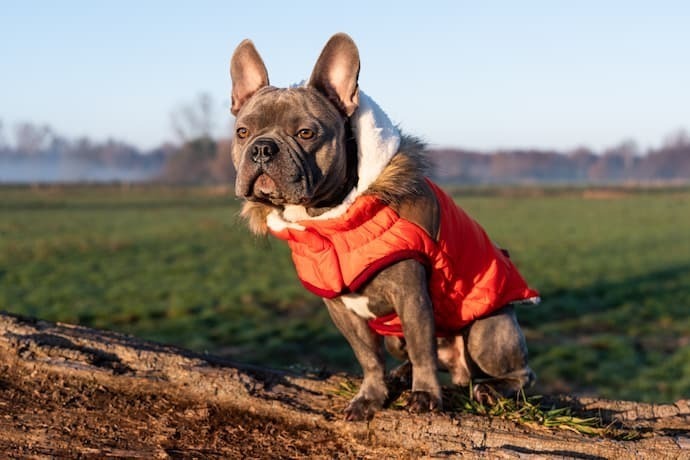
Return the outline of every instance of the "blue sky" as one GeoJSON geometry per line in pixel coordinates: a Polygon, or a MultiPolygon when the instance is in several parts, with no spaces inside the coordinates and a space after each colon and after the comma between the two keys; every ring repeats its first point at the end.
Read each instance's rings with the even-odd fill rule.
{"type": "Polygon", "coordinates": [[[169,114],[201,92],[209,92],[216,101],[219,134],[230,132],[228,61],[236,45],[244,38],[252,38],[267,64],[272,85],[284,86],[307,77],[324,43],[336,31],[348,32],[359,45],[362,63],[360,84],[405,131],[416,134],[435,146],[456,146],[486,150],[504,147],[532,147],[568,149],[583,145],[599,150],[630,138],[642,147],[659,146],[669,132],[690,126],[690,1],[440,1],[390,2],[358,1],[339,2],[195,1],[3,1],[0,17],[0,117],[10,138],[13,124],[22,120],[48,124],[69,137],[85,135],[101,140],[112,136],[148,149],[174,136],[169,114]]]}

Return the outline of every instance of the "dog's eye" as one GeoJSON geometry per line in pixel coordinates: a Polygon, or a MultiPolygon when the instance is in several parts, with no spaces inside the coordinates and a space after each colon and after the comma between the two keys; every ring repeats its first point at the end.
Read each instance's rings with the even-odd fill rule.
{"type": "Polygon", "coordinates": [[[312,139],[315,135],[314,131],[313,131],[309,129],[300,129],[297,134],[297,135],[300,139],[307,140],[312,139]]]}
{"type": "Polygon", "coordinates": [[[241,127],[236,130],[236,134],[238,138],[243,139],[247,138],[249,135],[249,131],[247,128],[241,127]]]}

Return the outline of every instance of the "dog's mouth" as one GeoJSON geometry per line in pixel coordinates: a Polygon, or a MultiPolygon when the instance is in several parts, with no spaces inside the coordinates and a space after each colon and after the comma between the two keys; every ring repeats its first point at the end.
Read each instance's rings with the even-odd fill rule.
{"type": "MultiPolygon", "coordinates": [[[[283,206],[289,204],[303,204],[308,201],[308,197],[302,195],[302,192],[290,194],[291,188],[289,187],[285,190],[268,174],[264,171],[258,171],[255,178],[251,180],[245,194],[245,198],[252,201],[257,201],[271,204],[277,206],[283,206]]],[[[292,181],[292,186],[302,182],[302,175],[297,175],[292,181]]],[[[296,188],[301,189],[301,187],[296,188]]]]}
{"type": "Polygon", "coordinates": [[[277,186],[274,180],[270,176],[265,173],[261,173],[255,180],[252,186],[252,193],[257,196],[261,196],[268,197],[276,194],[277,190],[277,186]]]}
{"type": "Polygon", "coordinates": [[[259,171],[256,175],[250,182],[244,197],[251,200],[273,203],[277,205],[284,203],[284,198],[277,185],[274,179],[264,172],[259,171]]]}

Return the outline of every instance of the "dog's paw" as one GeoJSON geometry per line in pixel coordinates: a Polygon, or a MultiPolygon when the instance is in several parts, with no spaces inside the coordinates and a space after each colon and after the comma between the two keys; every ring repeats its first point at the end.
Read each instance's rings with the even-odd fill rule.
{"type": "Polygon", "coordinates": [[[363,397],[355,397],[349,404],[344,411],[346,421],[358,421],[371,420],[377,410],[381,409],[382,405],[380,402],[363,397]]]}
{"type": "Polygon", "coordinates": [[[501,397],[503,395],[492,386],[485,383],[479,383],[474,385],[472,389],[473,393],[472,395],[475,400],[482,404],[490,406],[494,406],[501,397]]]}
{"type": "Polygon", "coordinates": [[[407,405],[407,409],[412,413],[425,413],[431,411],[437,411],[442,410],[442,403],[441,399],[426,391],[413,391],[410,395],[407,405]]]}

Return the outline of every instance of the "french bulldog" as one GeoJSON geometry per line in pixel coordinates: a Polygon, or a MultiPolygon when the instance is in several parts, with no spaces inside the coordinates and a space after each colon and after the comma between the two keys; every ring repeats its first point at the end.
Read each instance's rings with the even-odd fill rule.
{"type": "Polygon", "coordinates": [[[526,286],[507,256],[489,241],[481,228],[450,201],[438,187],[426,178],[425,146],[415,138],[401,134],[377,105],[358,88],[360,61],[357,46],[347,34],[337,33],[326,43],[306,84],[287,88],[271,87],[265,64],[250,40],[241,41],[231,59],[232,100],[231,111],[235,118],[232,159],[237,172],[235,192],[245,200],[242,213],[253,233],[270,233],[289,242],[300,279],[307,288],[323,297],[331,318],[351,346],[364,372],[361,387],[344,411],[346,420],[368,420],[386,403],[389,391],[385,381],[384,349],[406,363],[412,378],[408,409],[414,413],[442,410],[442,395],[437,369],[449,371],[454,384],[474,387],[475,397],[489,399],[491,394],[511,394],[532,383],[535,377],[527,362],[527,348],[514,311],[514,303],[538,301],[538,294],[526,286]]]}

